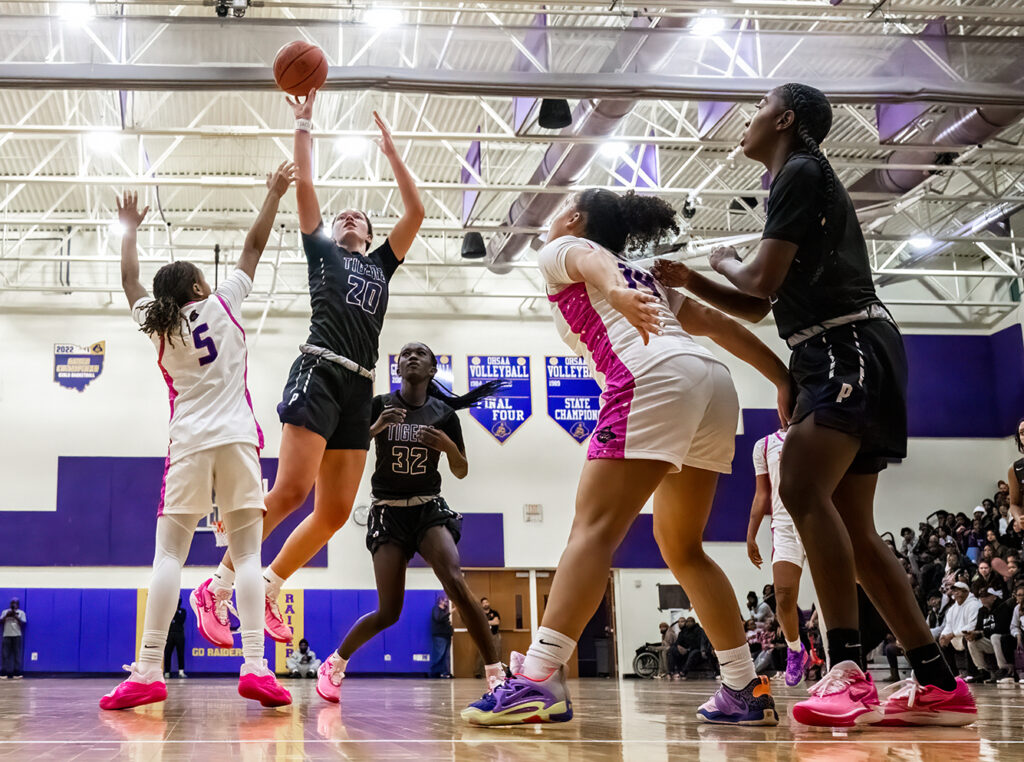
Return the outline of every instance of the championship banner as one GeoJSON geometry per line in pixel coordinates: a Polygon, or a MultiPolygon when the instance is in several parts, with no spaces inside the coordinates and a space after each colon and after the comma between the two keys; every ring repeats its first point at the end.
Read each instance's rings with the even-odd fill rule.
{"type": "MultiPolygon", "coordinates": [[[[434,378],[450,390],[453,389],[454,379],[452,363],[452,359],[450,355],[440,355],[436,355],[437,365],[437,371],[434,378]]],[[[397,363],[398,355],[393,354],[389,354],[388,357],[390,392],[394,393],[400,390],[402,381],[398,371],[397,363]]]]}
{"type": "Polygon", "coordinates": [[[504,380],[509,382],[510,386],[497,392],[495,396],[486,398],[477,406],[470,410],[471,416],[502,444],[532,415],[530,376],[530,358],[526,356],[468,356],[469,377],[468,388],[472,390],[489,381],[504,380]]]}
{"type": "Polygon", "coordinates": [[[102,371],[105,352],[105,341],[99,341],[88,347],[66,344],[54,344],[54,381],[65,388],[75,389],[82,392],[89,383],[99,376],[102,371]]]}
{"type": "Polygon", "coordinates": [[[581,445],[594,431],[598,417],[601,389],[592,376],[588,365],[584,359],[576,356],[547,356],[546,361],[547,395],[548,415],[581,445]]]}

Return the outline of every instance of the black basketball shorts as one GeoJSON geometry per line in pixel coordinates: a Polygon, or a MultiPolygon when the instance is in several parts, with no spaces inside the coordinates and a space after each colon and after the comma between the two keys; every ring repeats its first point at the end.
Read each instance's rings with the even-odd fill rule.
{"type": "Polygon", "coordinates": [[[427,531],[436,526],[444,526],[452,535],[457,545],[461,537],[462,516],[450,508],[443,498],[438,497],[428,502],[413,506],[392,505],[379,503],[372,506],[369,513],[367,527],[366,546],[372,555],[383,545],[389,543],[397,545],[404,551],[407,560],[411,559],[418,550],[427,531]]]}
{"type": "Polygon", "coordinates": [[[280,421],[307,429],[325,438],[328,450],[352,449],[368,450],[370,445],[371,407],[374,386],[371,380],[320,357],[301,353],[291,367],[281,403],[277,407],[280,421]]]}

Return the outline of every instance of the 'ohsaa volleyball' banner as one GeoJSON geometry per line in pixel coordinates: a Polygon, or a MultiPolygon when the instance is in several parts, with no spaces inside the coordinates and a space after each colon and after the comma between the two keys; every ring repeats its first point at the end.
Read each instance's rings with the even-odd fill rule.
{"type": "MultiPolygon", "coordinates": [[[[451,355],[436,355],[437,363],[437,371],[434,378],[450,390],[453,389],[454,380],[451,355]]],[[[398,367],[397,363],[398,355],[393,354],[389,354],[389,366],[390,392],[395,393],[401,389],[402,380],[398,372],[398,367]]]]}
{"type": "Polygon", "coordinates": [[[546,361],[547,395],[548,414],[562,428],[579,443],[583,443],[594,431],[598,417],[601,389],[592,376],[588,365],[583,358],[575,356],[547,356],[546,361]]]}
{"type": "Polygon", "coordinates": [[[99,341],[87,347],[70,344],[54,344],[54,381],[64,387],[73,389],[82,392],[89,383],[97,378],[102,372],[105,354],[105,341],[99,341]]]}
{"type": "Polygon", "coordinates": [[[532,414],[530,371],[530,358],[526,356],[468,356],[469,379],[467,387],[471,390],[491,380],[504,380],[510,382],[510,386],[498,392],[495,396],[484,399],[479,406],[472,408],[470,412],[473,418],[492,434],[500,443],[504,443],[532,414]]]}

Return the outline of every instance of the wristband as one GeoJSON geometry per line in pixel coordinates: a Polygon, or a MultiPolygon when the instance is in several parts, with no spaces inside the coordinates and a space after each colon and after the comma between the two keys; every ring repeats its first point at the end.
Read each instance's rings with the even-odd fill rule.
{"type": "Polygon", "coordinates": [[[312,124],[311,120],[299,118],[295,120],[295,130],[298,131],[311,132],[312,128],[312,124]]]}

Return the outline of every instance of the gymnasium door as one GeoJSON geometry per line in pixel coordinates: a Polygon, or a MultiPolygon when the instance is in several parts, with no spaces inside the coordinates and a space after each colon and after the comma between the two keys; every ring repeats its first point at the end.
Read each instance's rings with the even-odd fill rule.
{"type": "MultiPolygon", "coordinates": [[[[467,581],[476,598],[488,597],[491,606],[500,613],[501,658],[507,665],[511,651],[526,652],[532,639],[532,626],[530,606],[530,572],[525,570],[480,569],[464,571],[467,581]]],[[[568,677],[617,674],[615,663],[614,617],[612,580],[609,578],[606,594],[601,606],[585,629],[576,652],[567,666],[568,677]]],[[[456,631],[453,638],[453,676],[458,677],[473,677],[478,660],[478,653],[466,629],[460,613],[456,610],[453,621],[456,631]]],[[[536,600],[538,624],[544,613],[554,572],[550,570],[536,570],[536,600]]]]}

